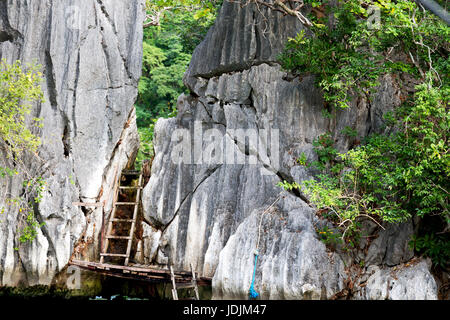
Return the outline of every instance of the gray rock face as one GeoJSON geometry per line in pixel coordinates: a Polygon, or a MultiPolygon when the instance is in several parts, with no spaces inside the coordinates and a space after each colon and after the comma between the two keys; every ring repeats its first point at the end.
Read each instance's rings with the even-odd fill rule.
{"type": "Polygon", "coordinates": [[[409,242],[413,233],[412,221],[409,221],[398,225],[391,225],[387,226],[386,230],[380,232],[378,237],[370,244],[365,262],[368,264],[372,264],[377,265],[384,264],[388,266],[394,266],[409,260],[414,257],[414,252],[409,246],[409,242]]]}
{"type": "Polygon", "coordinates": [[[316,239],[314,227],[317,219],[313,216],[314,212],[300,200],[285,195],[279,206],[283,211],[277,208],[264,213],[256,210],[241,223],[220,253],[218,266],[213,281],[214,297],[226,299],[246,299],[248,287],[252,280],[252,272],[254,265],[253,251],[259,238],[259,245],[256,277],[256,289],[262,299],[326,299],[343,289],[343,282],[346,277],[343,262],[339,256],[327,252],[323,243],[316,239]]]}
{"type": "MultiPolygon", "coordinates": [[[[252,4],[244,7],[225,1],[215,25],[195,51],[184,79],[191,92],[189,96],[182,95],[178,101],[178,114],[176,118],[158,120],[155,129],[155,156],[150,180],[143,193],[144,220],[150,225],[143,247],[151,248],[148,256],[154,263],[174,265],[176,269],[188,269],[191,262],[202,275],[213,277],[213,298],[246,298],[252,279],[255,249],[259,250],[255,286],[262,298],[279,299],[309,299],[330,298],[344,288],[347,275],[343,258],[328,252],[314,230],[326,223],[318,219],[302,194],[285,192],[275,184],[283,180],[300,181],[311,178],[315,172],[297,164],[296,159],[304,152],[309,162],[315,160],[312,143],[321,134],[331,132],[339,151],[345,151],[353,144],[352,139],[340,133],[347,126],[356,130],[360,139],[379,126],[380,114],[399,103],[399,90],[390,77],[386,76],[372,102],[354,101],[352,109],[339,111],[331,121],[322,115],[324,104],[312,76],[301,79],[289,77],[275,61],[287,38],[294,36],[303,28],[296,19],[262,9],[263,17],[252,4]]],[[[402,240],[396,245],[396,231],[388,236],[380,236],[380,244],[372,249],[373,263],[395,264],[411,258],[402,240]],[[379,253],[395,249],[387,259],[378,259],[379,253]]],[[[436,292],[428,270],[424,267],[423,274],[428,276],[427,281],[421,276],[402,282],[401,287],[406,288],[408,297],[413,298],[411,282],[424,284],[426,292],[436,292]]],[[[367,294],[367,298],[379,297],[367,294]]],[[[426,298],[436,297],[429,293],[426,298]]]]}
{"type": "Polygon", "coordinates": [[[294,37],[304,27],[296,18],[279,14],[274,14],[264,6],[257,8],[251,6],[239,10],[236,5],[225,2],[213,28],[208,33],[205,39],[196,49],[193,55],[191,63],[185,75],[185,82],[192,90],[195,86],[196,77],[208,78],[230,72],[242,71],[256,65],[263,63],[276,63],[277,56],[281,51],[289,37],[294,37]]]}
{"type": "MultiPolygon", "coordinates": [[[[39,151],[40,162],[35,159],[25,161],[32,172],[43,177],[48,182],[42,202],[37,209],[37,219],[45,224],[38,233],[37,238],[30,246],[18,243],[20,220],[17,210],[10,209],[0,225],[0,285],[35,284],[47,284],[51,282],[55,274],[66,266],[78,242],[92,243],[90,255],[93,259],[98,253],[99,245],[98,241],[103,218],[111,209],[114,174],[134,159],[139,143],[133,106],[137,93],[137,83],[141,73],[143,4],[141,0],[78,0],[74,1],[38,0],[0,1],[0,57],[11,63],[19,58],[23,62],[37,61],[41,65],[45,76],[42,83],[45,99],[45,103],[33,105],[33,116],[43,118],[43,129],[37,133],[43,141],[39,151]],[[92,202],[106,201],[105,208],[83,210],[72,205],[73,201],[92,202]]],[[[6,189],[14,196],[20,195],[21,177],[6,182],[0,189],[3,195],[6,189]]]]}
{"type": "Polygon", "coordinates": [[[426,261],[421,261],[413,266],[405,266],[399,270],[392,268],[372,268],[370,277],[368,279],[365,286],[355,295],[355,299],[378,300],[437,300],[437,286],[435,281],[429,271],[429,266],[426,261]]]}

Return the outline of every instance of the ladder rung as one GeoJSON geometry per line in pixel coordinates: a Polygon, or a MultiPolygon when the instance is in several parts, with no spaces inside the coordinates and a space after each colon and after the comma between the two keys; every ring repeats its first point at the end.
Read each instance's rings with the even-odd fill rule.
{"type": "Polygon", "coordinates": [[[195,285],[191,283],[176,283],[177,290],[178,289],[184,289],[195,288],[195,285]]]}
{"type": "Polygon", "coordinates": [[[127,236],[108,236],[105,238],[112,239],[125,239],[129,240],[133,237],[127,236]]]}
{"type": "Polygon", "coordinates": [[[130,223],[135,221],[132,219],[125,219],[115,218],[110,220],[113,222],[128,222],[130,223]]]}
{"type": "Polygon", "coordinates": [[[136,205],[139,203],[135,202],[116,202],[115,205],[136,205]]]}
{"type": "Polygon", "coordinates": [[[106,253],[102,253],[99,255],[104,256],[119,257],[127,257],[127,255],[126,254],[122,254],[106,253]]]}
{"type": "Polygon", "coordinates": [[[119,186],[119,189],[130,189],[132,190],[137,189],[135,190],[139,189],[143,189],[143,187],[139,186],[119,186]]]}
{"type": "Polygon", "coordinates": [[[141,172],[140,171],[132,170],[126,170],[122,171],[122,174],[125,175],[140,175],[141,172]]]}
{"type": "Polygon", "coordinates": [[[88,207],[101,207],[105,205],[101,202],[92,203],[76,202],[71,203],[75,206],[88,207]]]}

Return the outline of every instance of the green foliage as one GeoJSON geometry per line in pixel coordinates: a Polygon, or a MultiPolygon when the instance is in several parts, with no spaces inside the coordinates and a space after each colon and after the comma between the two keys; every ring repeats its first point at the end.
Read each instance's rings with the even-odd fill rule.
{"type": "MultiPolygon", "coordinates": [[[[10,66],[5,60],[0,60],[0,138],[5,146],[7,157],[17,160],[24,151],[28,151],[35,152],[40,142],[39,138],[33,134],[30,129],[26,126],[26,116],[30,114],[31,110],[31,102],[38,101],[43,101],[43,94],[39,85],[41,80],[42,75],[39,71],[39,66],[28,65],[23,67],[19,60],[10,66]]],[[[40,126],[40,119],[34,118],[33,121],[36,126],[40,126]]]]}
{"type": "Polygon", "coordinates": [[[176,100],[181,93],[187,93],[182,80],[183,75],[190,61],[193,50],[201,41],[214,20],[216,7],[212,3],[195,0],[173,0],[171,1],[150,1],[152,6],[165,7],[172,7],[172,10],[166,12],[160,26],[145,29],[144,33],[143,54],[143,72],[138,88],[139,94],[136,106],[138,127],[143,128],[149,126],[155,118],[173,116],[176,106],[176,100]],[[189,10],[184,6],[194,6],[194,10],[189,10]],[[206,15],[203,10],[208,11],[206,15]]]}
{"type": "Polygon", "coordinates": [[[349,137],[356,137],[357,135],[357,131],[352,128],[348,126],[347,126],[340,132],[343,134],[349,137]]]}
{"type": "Polygon", "coordinates": [[[176,115],[176,100],[183,93],[188,93],[184,85],[182,79],[191,58],[192,53],[196,46],[201,42],[207,31],[214,21],[216,12],[221,1],[179,0],[171,0],[169,1],[147,1],[148,12],[157,11],[163,8],[171,8],[165,11],[160,26],[144,29],[143,58],[143,73],[138,86],[139,95],[136,103],[137,123],[141,141],[141,145],[137,160],[138,164],[144,159],[153,157],[153,128],[158,118],[168,118],[176,115]]]}
{"type": "Polygon", "coordinates": [[[11,202],[14,205],[19,208],[18,210],[21,215],[24,219],[23,223],[24,225],[19,231],[20,236],[18,241],[21,243],[25,243],[32,242],[36,238],[38,231],[44,224],[37,221],[34,212],[34,207],[42,201],[43,195],[45,190],[46,182],[42,177],[39,176],[34,178],[23,182],[24,196],[16,199],[11,202]]]}
{"type": "Polygon", "coordinates": [[[220,0],[146,0],[146,9],[149,14],[157,12],[161,12],[164,14],[168,11],[177,14],[184,12],[189,11],[195,19],[199,19],[206,16],[214,15],[215,11],[219,5],[224,1],[220,0]]]}
{"type": "Polygon", "coordinates": [[[11,177],[19,173],[17,171],[6,167],[7,168],[0,167],[0,177],[3,178],[7,177],[7,176],[11,177]]]}
{"type": "Polygon", "coordinates": [[[308,166],[306,153],[302,152],[299,158],[296,160],[299,165],[304,166],[308,166]]]}
{"type": "MultiPolygon", "coordinates": [[[[190,55],[184,51],[179,36],[163,29],[159,32],[152,29],[146,29],[146,40],[143,45],[143,74],[138,85],[139,95],[136,103],[138,128],[148,127],[156,117],[167,117],[172,113],[175,108],[177,99],[180,94],[186,91],[182,81],[182,77],[190,60],[190,55]]],[[[165,28],[164,22],[162,28],[165,28]]]]}
{"type": "Polygon", "coordinates": [[[332,229],[327,226],[326,226],[322,228],[318,228],[316,231],[319,236],[320,240],[327,245],[335,247],[337,245],[342,243],[342,241],[341,234],[332,229]]]}
{"type": "Polygon", "coordinates": [[[370,135],[364,145],[337,156],[343,164],[336,164],[338,170],[334,171],[332,166],[327,173],[319,175],[317,180],[304,181],[304,191],[318,208],[330,210],[338,217],[339,225],[353,230],[355,220],[361,217],[371,217],[375,220],[393,223],[401,222],[415,215],[419,216],[440,214],[447,222],[450,222],[448,194],[450,160],[448,152],[448,146],[445,142],[449,135],[450,116],[448,110],[448,92],[424,85],[419,85],[413,101],[398,110],[397,120],[402,129],[388,135],[370,135]]]}
{"type": "Polygon", "coordinates": [[[334,147],[334,141],[332,138],[331,133],[326,133],[321,135],[313,141],[313,147],[318,156],[318,161],[313,163],[316,167],[323,170],[325,167],[330,165],[334,160],[337,154],[337,150],[334,147]]]}
{"type": "Polygon", "coordinates": [[[284,188],[286,190],[290,191],[294,189],[299,189],[302,187],[297,183],[296,182],[290,183],[285,180],[278,183],[277,186],[284,188]]]}
{"type": "Polygon", "coordinates": [[[444,235],[437,235],[432,233],[420,237],[414,236],[413,237],[409,244],[411,248],[420,253],[431,258],[433,264],[442,268],[444,268],[449,265],[450,259],[450,242],[448,238],[444,235]]]}
{"type": "Polygon", "coordinates": [[[138,128],[138,130],[140,137],[140,148],[136,159],[137,167],[135,167],[139,169],[143,161],[146,159],[152,158],[154,156],[153,151],[153,143],[154,131],[154,127],[158,119],[151,119],[152,123],[148,127],[138,128]]]}
{"type": "MultiPolygon", "coordinates": [[[[6,159],[11,160],[12,167],[0,167],[0,177],[8,179],[20,173],[28,179],[23,184],[23,196],[16,198],[9,198],[3,199],[5,203],[10,209],[15,208],[19,213],[20,217],[24,219],[25,226],[19,231],[20,235],[19,239],[21,243],[31,242],[37,236],[37,228],[43,226],[35,220],[33,206],[42,200],[45,182],[41,177],[32,177],[23,163],[23,156],[27,153],[35,153],[40,143],[39,137],[33,134],[31,129],[27,125],[27,117],[31,112],[31,106],[33,102],[43,102],[43,94],[39,84],[43,75],[39,72],[40,66],[32,65],[22,65],[19,60],[10,65],[3,59],[0,63],[0,140],[6,159]]],[[[41,127],[40,119],[33,118],[30,126],[41,127]]],[[[6,207],[1,207],[2,214],[6,211],[6,207]]]]}
{"type": "Polygon", "coordinates": [[[37,230],[42,227],[45,223],[39,223],[37,222],[33,213],[31,210],[27,210],[26,220],[26,224],[22,229],[20,232],[19,242],[24,243],[33,242],[37,235],[37,230]]]}
{"type": "MultiPolygon", "coordinates": [[[[360,235],[359,219],[370,219],[378,224],[402,222],[413,216],[425,217],[430,216],[442,218],[441,229],[432,231],[430,235],[416,238],[414,244],[416,250],[430,257],[437,266],[449,260],[448,249],[449,245],[448,236],[440,236],[436,233],[450,222],[449,205],[448,199],[450,166],[448,142],[450,121],[448,102],[449,94],[449,28],[433,15],[418,8],[414,1],[367,1],[349,0],[332,7],[328,1],[307,1],[315,7],[325,11],[325,17],[315,16],[308,17],[314,22],[313,36],[307,37],[305,32],[301,32],[295,39],[290,39],[284,52],[280,58],[285,68],[294,72],[315,74],[318,86],[323,90],[325,101],[333,107],[347,108],[353,95],[364,95],[368,100],[382,73],[405,74],[422,82],[398,109],[383,115],[388,134],[372,134],[358,147],[343,154],[336,152],[330,133],[323,134],[314,141],[314,148],[320,160],[313,164],[323,171],[313,180],[279,185],[289,190],[296,187],[306,194],[322,215],[327,217],[341,229],[342,239],[351,247],[360,235]],[[374,5],[381,10],[381,28],[371,28],[367,22],[369,5],[374,5]],[[334,24],[327,20],[332,15],[338,20],[334,24]]],[[[354,138],[357,133],[351,128],[344,128],[341,133],[354,138]]],[[[326,108],[325,116],[331,117],[331,112],[326,108]]]]}
{"type": "MultiPolygon", "coordinates": [[[[325,101],[335,107],[348,108],[352,95],[368,95],[379,84],[378,80],[380,75],[389,71],[406,71],[418,75],[424,75],[423,68],[433,60],[440,58],[440,48],[448,47],[449,28],[437,18],[432,15],[418,9],[414,1],[364,1],[358,0],[340,1],[338,6],[332,6],[328,0],[309,1],[315,7],[322,6],[324,10],[324,17],[317,17],[311,14],[310,19],[315,23],[311,30],[315,36],[307,37],[303,29],[296,37],[289,40],[285,51],[280,57],[280,61],[285,69],[298,73],[311,73],[316,75],[317,83],[323,91],[325,101]],[[377,7],[381,10],[381,28],[370,27],[367,21],[369,17],[368,4],[377,7]],[[409,64],[394,60],[385,52],[394,49],[410,54],[415,59],[415,63],[409,64]],[[334,24],[329,21],[330,16],[338,21],[334,24]]],[[[436,68],[436,74],[448,70],[448,63],[441,64],[441,71],[436,68]]]]}

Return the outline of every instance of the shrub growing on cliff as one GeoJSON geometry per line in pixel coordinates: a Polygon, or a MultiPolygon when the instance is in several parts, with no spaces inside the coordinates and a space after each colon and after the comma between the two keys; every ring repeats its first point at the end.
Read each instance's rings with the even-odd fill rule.
{"type": "MultiPolygon", "coordinates": [[[[38,136],[32,133],[30,126],[41,127],[40,119],[36,118],[27,119],[30,115],[32,102],[43,102],[43,93],[40,87],[42,76],[39,70],[40,66],[30,65],[22,65],[19,60],[9,65],[4,59],[0,63],[0,146],[2,150],[3,157],[0,169],[0,178],[12,177],[20,173],[26,180],[23,185],[24,191],[21,197],[1,199],[10,208],[15,207],[18,211],[24,225],[19,231],[20,235],[19,242],[25,242],[32,241],[36,235],[36,228],[41,225],[35,220],[33,206],[41,200],[45,184],[44,180],[40,177],[34,177],[23,163],[23,157],[27,154],[34,155],[41,142],[38,136]]],[[[0,213],[4,213],[7,208],[1,208],[0,213]]]]}
{"type": "MultiPolygon", "coordinates": [[[[38,67],[30,65],[23,67],[19,60],[10,65],[3,59],[0,63],[0,137],[3,149],[8,157],[15,160],[25,151],[35,152],[40,142],[39,138],[33,134],[26,124],[26,116],[30,114],[31,110],[31,101],[43,101],[43,94],[39,85],[42,77],[41,73],[38,71],[38,67]]],[[[39,127],[39,119],[33,117],[32,121],[39,127]]]]}
{"type": "Polygon", "coordinates": [[[408,72],[415,76],[424,77],[424,71],[434,62],[442,62],[431,67],[435,77],[439,73],[448,72],[448,64],[443,50],[448,52],[449,28],[435,16],[419,9],[414,1],[364,1],[358,0],[338,1],[339,5],[331,6],[329,0],[313,1],[316,14],[310,17],[314,24],[311,29],[313,36],[307,37],[304,31],[300,32],[297,37],[289,40],[280,60],[284,68],[297,73],[311,73],[316,75],[317,84],[323,91],[325,101],[334,107],[347,108],[353,95],[368,95],[376,86],[380,75],[389,71],[396,71],[408,72]],[[374,9],[379,10],[381,20],[379,26],[367,22],[374,9]],[[404,52],[410,61],[398,60],[394,55],[399,52],[404,52]],[[333,17],[336,21],[330,21],[328,17],[333,17]]]}
{"type": "Polygon", "coordinates": [[[313,180],[304,182],[304,191],[319,208],[329,210],[337,215],[340,225],[351,228],[358,217],[370,216],[380,220],[393,223],[403,221],[414,215],[422,216],[439,213],[446,221],[450,223],[448,197],[450,158],[446,141],[449,135],[450,117],[447,106],[448,102],[448,92],[424,84],[419,86],[413,100],[398,110],[397,119],[400,130],[388,135],[370,135],[364,145],[337,156],[336,161],[340,162],[337,174],[329,173],[319,176],[319,181],[313,180]]]}
{"type": "Polygon", "coordinates": [[[440,216],[442,222],[437,230],[432,231],[440,236],[429,235],[427,239],[440,239],[437,241],[415,241],[415,249],[431,257],[434,263],[443,266],[442,261],[450,261],[448,231],[445,227],[450,225],[449,201],[450,175],[449,137],[450,117],[448,103],[450,88],[449,84],[448,39],[450,28],[431,14],[421,9],[412,1],[365,1],[353,0],[341,2],[335,8],[325,1],[314,1],[314,6],[323,14],[311,15],[313,36],[308,38],[302,33],[290,40],[285,51],[280,58],[285,68],[298,73],[308,72],[316,75],[317,85],[322,89],[329,108],[347,108],[352,97],[360,94],[370,101],[370,92],[377,86],[379,77],[384,73],[403,73],[421,82],[409,96],[404,97],[405,102],[392,115],[386,115],[386,124],[392,128],[389,134],[372,134],[358,147],[343,154],[337,153],[327,135],[320,137],[314,145],[320,160],[315,164],[322,172],[317,179],[303,182],[300,188],[322,212],[326,211],[341,229],[343,238],[358,231],[358,219],[369,218],[379,224],[401,222],[413,216],[440,216]],[[381,11],[381,26],[373,29],[367,22],[369,5],[373,5],[381,11]],[[326,19],[331,15],[338,20],[336,24],[326,19]]]}

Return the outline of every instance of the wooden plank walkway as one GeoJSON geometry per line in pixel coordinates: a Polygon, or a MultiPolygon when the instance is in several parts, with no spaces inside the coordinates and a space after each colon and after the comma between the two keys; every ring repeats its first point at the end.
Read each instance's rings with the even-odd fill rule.
{"type": "MultiPolygon", "coordinates": [[[[195,294],[195,299],[199,298],[197,286],[210,286],[212,278],[199,277],[191,265],[191,271],[173,271],[173,269],[164,269],[142,265],[131,264],[130,259],[133,240],[137,222],[141,194],[143,187],[143,175],[141,171],[135,170],[124,170],[117,177],[114,184],[113,191],[114,195],[111,214],[109,218],[106,234],[106,241],[102,248],[100,255],[100,262],[93,262],[71,259],[68,265],[77,266],[82,269],[91,271],[103,275],[133,280],[137,280],[155,283],[172,283],[175,294],[174,298],[178,299],[177,294],[177,289],[188,288],[194,288],[195,294]],[[135,196],[121,196],[121,202],[119,199],[120,190],[124,190],[135,191],[135,196]],[[133,206],[131,212],[124,211],[123,206],[133,206]],[[124,245],[116,247],[112,241],[119,241],[124,245]],[[134,176],[138,179],[128,179],[123,176],[134,176]],[[124,261],[119,264],[114,264],[115,260],[124,261]],[[131,185],[121,185],[122,180],[131,185]],[[116,229],[119,229],[119,234],[116,234],[116,229]],[[133,185],[135,180],[137,180],[137,184],[133,185]],[[128,214],[132,212],[132,216],[128,214]]],[[[77,202],[73,205],[84,206],[103,206],[105,203],[85,203],[77,202]]],[[[115,175],[118,172],[116,167],[115,175]]]]}
{"type": "MultiPolygon", "coordinates": [[[[103,275],[133,280],[145,281],[155,283],[171,283],[171,271],[168,269],[151,268],[147,266],[128,266],[109,264],[76,260],[69,261],[69,265],[77,266],[82,269],[92,271],[103,275]]],[[[193,279],[191,271],[174,271],[176,283],[192,283],[193,279]]],[[[195,273],[196,281],[198,286],[210,286],[212,279],[207,277],[199,277],[197,273],[195,273]]]]}

